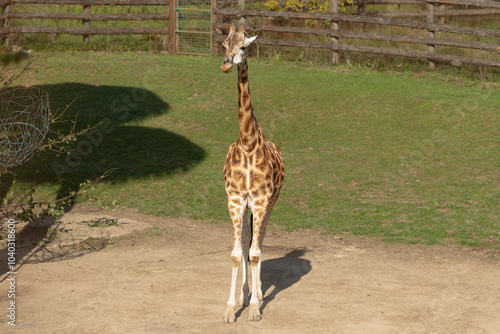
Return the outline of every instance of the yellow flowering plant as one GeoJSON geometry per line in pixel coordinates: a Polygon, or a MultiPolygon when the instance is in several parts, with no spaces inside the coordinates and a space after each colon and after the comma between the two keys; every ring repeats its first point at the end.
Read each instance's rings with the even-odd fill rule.
{"type": "MultiPolygon", "coordinates": [[[[265,3],[265,5],[269,11],[282,11],[305,12],[329,12],[330,8],[330,0],[270,0],[265,3]]],[[[353,5],[353,0],[338,0],[340,10],[345,10],[345,5],[353,5]]]]}

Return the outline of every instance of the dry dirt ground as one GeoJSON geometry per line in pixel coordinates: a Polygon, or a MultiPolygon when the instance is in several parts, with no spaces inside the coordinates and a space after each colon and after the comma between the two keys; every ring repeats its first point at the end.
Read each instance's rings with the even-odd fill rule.
{"type": "Polygon", "coordinates": [[[76,207],[65,215],[61,223],[46,222],[42,225],[18,225],[17,261],[20,266],[15,283],[16,327],[7,324],[8,284],[6,271],[7,251],[0,248],[0,299],[0,333],[305,333],[500,333],[500,262],[485,253],[452,247],[392,245],[369,239],[328,235],[313,231],[285,232],[276,228],[269,229],[263,250],[262,279],[265,298],[261,306],[263,318],[260,322],[248,322],[248,307],[238,312],[236,324],[224,325],[222,319],[230,287],[232,229],[229,223],[216,225],[182,219],[168,219],[141,215],[132,210],[100,211],[86,207],[76,207]]]}

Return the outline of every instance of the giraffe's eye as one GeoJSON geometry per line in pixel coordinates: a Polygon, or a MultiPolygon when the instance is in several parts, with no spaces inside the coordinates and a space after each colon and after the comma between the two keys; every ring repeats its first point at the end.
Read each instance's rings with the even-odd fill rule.
{"type": "Polygon", "coordinates": [[[246,49],[245,45],[244,47],[241,47],[242,52],[243,51],[247,50],[246,49]]]}

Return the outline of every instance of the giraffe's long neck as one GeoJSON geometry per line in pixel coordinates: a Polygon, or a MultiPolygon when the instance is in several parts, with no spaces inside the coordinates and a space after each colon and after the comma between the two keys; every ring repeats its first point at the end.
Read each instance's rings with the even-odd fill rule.
{"type": "Polygon", "coordinates": [[[243,149],[248,156],[254,154],[259,143],[259,134],[260,134],[258,122],[253,114],[253,109],[251,102],[248,79],[248,67],[247,60],[245,58],[238,66],[238,80],[239,102],[239,112],[238,116],[239,118],[240,138],[243,149]]]}

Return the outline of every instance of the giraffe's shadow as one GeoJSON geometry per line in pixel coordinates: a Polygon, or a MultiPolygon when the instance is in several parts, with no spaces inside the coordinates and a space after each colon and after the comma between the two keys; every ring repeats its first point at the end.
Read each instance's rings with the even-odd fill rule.
{"type": "MultiPolygon", "coordinates": [[[[310,260],[304,259],[302,257],[308,250],[304,248],[301,248],[290,251],[282,257],[262,261],[261,274],[262,289],[264,300],[260,308],[261,313],[263,313],[268,304],[275,299],[278,294],[300,281],[302,277],[308,274],[312,268],[310,260]]],[[[246,308],[246,307],[245,305],[235,314],[238,319],[246,308]]]]}

